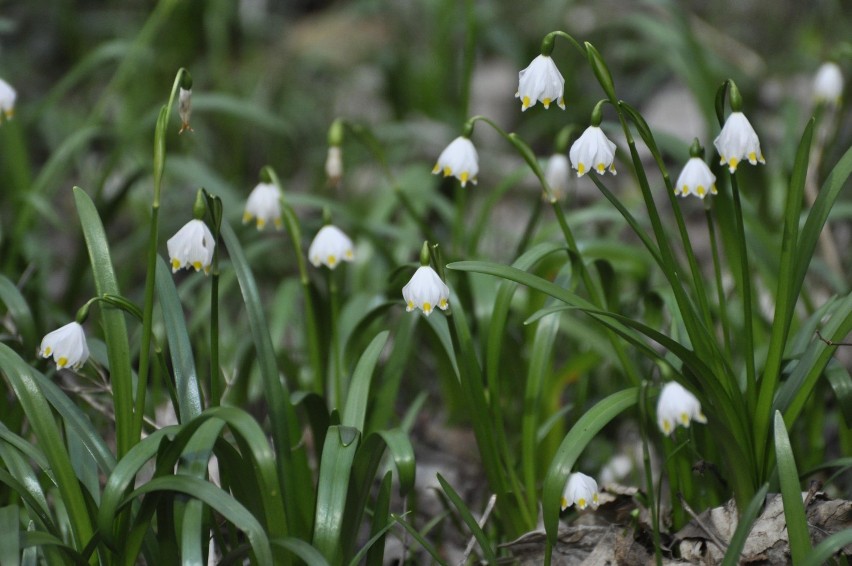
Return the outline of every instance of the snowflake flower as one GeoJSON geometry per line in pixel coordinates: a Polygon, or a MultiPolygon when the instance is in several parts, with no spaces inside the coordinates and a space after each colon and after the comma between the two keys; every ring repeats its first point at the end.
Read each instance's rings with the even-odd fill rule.
{"type": "Polygon", "coordinates": [[[212,234],[206,224],[202,220],[194,219],[188,222],[171,238],[167,242],[167,248],[173,273],[182,268],[192,267],[197,271],[204,269],[205,274],[209,273],[213,258],[215,245],[215,241],[212,234]]]}
{"type": "Polygon", "coordinates": [[[406,311],[410,312],[418,308],[428,317],[436,306],[444,311],[448,308],[449,288],[440,278],[433,268],[427,265],[421,265],[414,274],[411,279],[402,290],[403,297],[406,303],[406,311]]]}
{"type": "Polygon", "coordinates": [[[478,163],[478,154],[471,140],[464,136],[459,136],[450,143],[441,153],[433,169],[433,175],[443,171],[444,178],[453,175],[460,180],[463,188],[468,181],[477,185],[478,163]]]}
{"type": "Polygon", "coordinates": [[[764,164],[765,160],[760,149],[759,139],[749,121],[742,112],[732,112],[727,119],[718,137],[714,140],[714,144],[720,156],[720,164],[728,166],[731,173],[735,172],[738,165],[743,159],[747,159],[752,166],[758,163],[764,164]]]}
{"type": "Polygon", "coordinates": [[[5,117],[5,119],[12,119],[14,115],[14,108],[17,94],[14,88],[2,79],[0,79],[0,114],[2,114],[1,118],[5,117]]]}
{"type": "Polygon", "coordinates": [[[565,109],[564,98],[564,79],[550,56],[541,54],[536,57],[527,67],[519,72],[519,85],[515,97],[522,100],[522,112],[535,105],[537,101],[541,101],[546,110],[554,100],[560,108],[565,109]]]}
{"type": "Polygon", "coordinates": [[[818,70],[813,82],[813,97],[818,102],[823,102],[835,106],[839,106],[843,89],[843,78],[840,67],[836,63],[830,62],[825,62],[818,70]]]}
{"type": "Polygon", "coordinates": [[[614,162],[616,146],[613,142],[609,140],[599,126],[592,126],[588,127],[570,148],[569,155],[573,167],[576,171],[579,178],[592,169],[596,170],[602,176],[608,168],[614,176],[616,173],[614,162]]]}
{"type": "Polygon", "coordinates": [[[277,229],[282,228],[280,196],[280,192],[275,184],[260,182],[252,191],[247,200],[243,217],[243,223],[247,223],[256,217],[256,225],[258,230],[263,230],[268,223],[272,222],[277,229]]]}
{"type": "Polygon", "coordinates": [[[84,364],[89,356],[89,352],[83,327],[77,322],[71,322],[45,335],[40,345],[39,354],[44,358],[53,357],[57,369],[70,368],[76,370],[84,364]]]}
{"type": "Polygon", "coordinates": [[[597,510],[599,503],[599,496],[597,483],[593,478],[580,472],[577,472],[570,475],[562,495],[561,504],[562,511],[575,504],[580,511],[590,507],[597,510]]]}
{"type": "Polygon", "coordinates": [[[351,261],[354,259],[353,244],[349,237],[338,228],[332,225],[325,225],[320,230],[315,237],[309,248],[308,255],[309,260],[316,268],[323,264],[332,269],[336,267],[340,261],[351,261]]]}
{"type": "Polygon", "coordinates": [[[703,200],[707,194],[717,194],[717,190],[715,184],[716,178],[707,165],[701,157],[691,157],[687,162],[680,174],[674,187],[674,194],[685,197],[690,194],[694,194],[703,200]]]}
{"type": "Polygon", "coordinates": [[[568,190],[570,165],[567,156],[560,153],[552,155],[547,161],[544,173],[546,181],[551,191],[551,197],[556,200],[564,198],[568,190]]]}
{"type": "Polygon", "coordinates": [[[707,423],[706,417],[702,414],[700,402],[694,395],[676,382],[668,382],[663,388],[657,403],[657,419],[660,430],[666,435],[671,435],[678,424],[688,428],[692,420],[701,423],[707,423]]]}

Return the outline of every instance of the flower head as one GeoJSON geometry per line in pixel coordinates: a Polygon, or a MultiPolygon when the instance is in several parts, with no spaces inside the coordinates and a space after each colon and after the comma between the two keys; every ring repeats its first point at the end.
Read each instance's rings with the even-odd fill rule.
{"type": "Polygon", "coordinates": [[[717,194],[715,183],[716,178],[707,165],[701,157],[691,157],[687,162],[680,174],[675,185],[674,190],[675,195],[683,196],[684,197],[690,194],[694,194],[702,199],[708,194],[717,194]]]}
{"type": "Polygon", "coordinates": [[[541,54],[534,59],[527,68],[519,72],[519,85],[515,97],[522,100],[522,112],[535,105],[537,101],[541,101],[546,110],[554,100],[560,108],[565,109],[563,94],[564,90],[564,79],[550,56],[541,54]]]}
{"type": "Polygon", "coordinates": [[[342,177],[343,170],[342,157],[342,147],[333,145],[328,147],[327,157],[325,164],[325,171],[328,179],[329,185],[336,186],[339,184],[342,177]]]}
{"type": "Polygon", "coordinates": [[[836,63],[830,62],[826,62],[820,66],[814,79],[813,84],[813,97],[818,102],[824,102],[836,106],[840,104],[843,87],[843,78],[840,67],[836,63]]]}
{"type": "Polygon", "coordinates": [[[469,182],[476,184],[478,171],[478,154],[473,144],[469,138],[464,136],[460,136],[455,139],[442,151],[433,169],[433,175],[443,171],[444,178],[453,175],[460,180],[463,187],[469,182]]]}
{"type": "Polygon", "coordinates": [[[448,308],[449,288],[440,278],[433,268],[427,265],[421,265],[414,274],[409,282],[403,287],[402,292],[406,305],[406,311],[410,312],[418,308],[428,317],[436,306],[444,311],[448,308]]]}
{"type": "Polygon", "coordinates": [[[702,414],[700,402],[694,395],[676,382],[669,382],[662,389],[657,406],[657,419],[660,430],[666,435],[670,435],[678,424],[688,428],[692,420],[701,423],[706,423],[706,417],[702,414]]]}
{"type": "Polygon", "coordinates": [[[215,241],[212,234],[206,224],[202,220],[194,219],[188,222],[171,238],[167,242],[167,248],[173,273],[182,268],[192,267],[197,271],[203,269],[205,274],[209,273],[213,258],[215,245],[215,241]]]}
{"type": "Polygon", "coordinates": [[[280,192],[276,185],[269,183],[260,182],[252,191],[247,200],[243,217],[243,223],[247,223],[256,217],[256,225],[258,230],[263,230],[268,223],[272,222],[278,230],[282,227],[280,197],[280,192]]]}
{"type": "Polygon", "coordinates": [[[2,122],[2,118],[11,119],[14,115],[14,107],[16,99],[16,91],[8,83],[1,79],[0,80],[0,122],[2,122]]]}
{"type": "Polygon", "coordinates": [[[765,161],[761,151],[758,137],[749,121],[742,112],[731,112],[718,136],[713,142],[720,156],[720,164],[728,166],[731,173],[735,172],[738,165],[743,159],[748,159],[750,164],[756,165],[759,161],[762,165],[765,161]]]}
{"type": "Polygon", "coordinates": [[[192,90],[191,88],[186,89],[181,87],[179,91],[179,114],[182,123],[179,132],[181,135],[185,130],[193,131],[189,123],[192,110],[191,100],[192,90]]]}
{"type": "Polygon", "coordinates": [[[71,322],[47,334],[42,340],[38,354],[44,358],[53,357],[58,369],[69,368],[76,370],[84,364],[89,356],[89,352],[83,327],[77,322],[71,322]]]}
{"type": "Polygon", "coordinates": [[[545,178],[550,189],[552,198],[558,200],[564,198],[568,190],[570,167],[567,156],[561,153],[555,153],[547,161],[544,173],[545,178]]]}
{"type": "Polygon", "coordinates": [[[569,152],[569,156],[573,167],[576,171],[579,178],[592,169],[596,170],[602,176],[607,169],[615,175],[614,157],[616,148],[615,144],[609,140],[599,126],[592,125],[588,127],[578,139],[572,145],[569,152]]]}
{"type": "Polygon", "coordinates": [[[599,496],[597,483],[593,478],[580,472],[576,472],[571,474],[563,492],[561,503],[561,509],[564,510],[572,505],[576,504],[579,510],[583,510],[589,506],[593,509],[597,509],[599,502],[599,496]]]}
{"type": "Polygon", "coordinates": [[[341,260],[346,261],[352,261],[354,258],[353,245],[351,240],[338,228],[332,225],[325,225],[320,230],[315,237],[309,248],[308,255],[309,260],[316,268],[323,264],[333,270],[341,260]]]}

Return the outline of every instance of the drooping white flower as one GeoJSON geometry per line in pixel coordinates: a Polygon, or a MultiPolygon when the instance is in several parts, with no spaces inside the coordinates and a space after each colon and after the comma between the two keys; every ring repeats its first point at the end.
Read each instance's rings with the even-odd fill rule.
{"type": "Polygon", "coordinates": [[[843,88],[843,76],[840,68],[836,63],[830,62],[826,62],[820,66],[815,76],[813,83],[813,97],[818,102],[824,102],[836,106],[840,104],[843,88]]]}
{"type": "Polygon", "coordinates": [[[540,54],[524,69],[519,72],[519,85],[515,97],[522,100],[522,112],[535,105],[537,101],[541,101],[546,110],[554,100],[560,108],[565,109],[564,98],[564,79],[550,56],[540,54]]]}
{"type": "Polygon", "coordinates": [[[89,352],[83,327],[77,322],[71,322],[45,335],[40,344],[39,355],[46,359],[52,356],[58,369],[69,368],[76,370],[84,364],[89,356],[89,352]]]}
{"type": "Polygon", "coordinates": [[[690,194],[694,194],[702,199],[708,194],[717,194],[717,190],[715,184],[716,178],[707,165],[701,157],[691,157],[687,162],[680,174],[674,187],[674,194],[685,197],[690,194]]]}
{"type": "Polygon", "coordinates": [[[310,262],[316,267],[319,267],[322,263],[333,270],[341,261],[351,261],[354,259],[353,244],[349,237],[344,234],[340,229],[332,225],[324,225],[317,234],[309,247],[308,256],[310,262]]]}
{"type": "Polygon", "coordinates": [[[0,79],[0,114],[2,114],[1,118],[12,119],[14,115],[14,109],[16,98],[16,92],[14,88],[2,79],[0,79]]]}
{"type": "Polygon", "coordinates": [[[577,172],[577,176],[581,177],[589,171],[594,170],[603,175],[607,169],[614,175],[616,174],[614,160],[616,144],[609,140],[599,126],[589,126],[583,133],[572,145],[569,152],[569,156],[573,167],[577,172]]]}
{"type": "Polygon", "coordinates": [[[192,110],[191,100],[192,88],[184,89],[182,86],[179,90],[179,114],[182,123],[179,132],[181,135],[185,130],[194,131],[189,124],[192,110]]]}
{"type": "Polygon", "coordinates": [[[758,163],[764,164],[765,160],[760,149],[759,139],[749,121],[742,112],[732,112],[728,117],[718,137],[714,140],[714,144],[720,156],[720,164],[728,166],[731,173],[735,172],[738,165],[743,159],[747,159],[752,166],[758,163]]]}
{"type": "Polygon", "coordinates": [[[272,183],[266,183],[260,182],[252,191],[247,200],[243,217],[243,224],[256,218],[256,225],[258,230],[263,230],[268,223],[272,222],[277,229],[282,228],[280,196],[280,192],[276,185],[272,183]]]}
{"type": "Polygon", "coordinates": [[[464,136],[458,136],[441,153],[433,169],[433,175],[443,171],[444,178],[453,175],[460,180],[463,188],[468,181],[477,185],[478,165],[478,154],[471,140],[464,136]]]}
{"type": "Polygon", "coordinates": [[[552,198],[559,200],[566,196],[568,189],[570,167],[567,156],[561,153],[557,153],[552,155],[547,161],[544,173],[546,181],[550,188],[552,198]]]}
{"type": "Polygon", "coordinates": [[[676,382],[669,382],[663,388],[659,397],[657,407],[657,419],[660,430],[666,435],[672,434],[677,424],[688,428],[693,420],[700,423],[707,423],[706,417],[702,414],[700,402],[694,395],[676,382]]]}
{"type": "Polygon", "coordinates": [[[215,245],[215,241],[212,234],[206,224],[202,220],[194,219],[188,222],[171,238],[167,242],[167,248],[173,273],[182,268],[192,267],[197,271],[204,269],[205,274],[209,273],[213,258],[215,245]]]}
{"type": "Polygon", "coordinates": [[[325,171],[330,185],[334,186],[338,185],[342,177],[343,170],[342,155],[342,150],[340,146],[332,145],[328,147],[327,157],[325,164],[325,171]]]}
{"type": "Polygon", "coordinates": [[[562,511],[575,504],[580,511],[590,507],[597,510],[599,503],[599,496],[597,482],[591,477],[579,472],[570,475],[562,495],[561,504],[562,511]]]}
{"type": "Polygon", "coordinates": [[[449,288],[440,278],[433,268],[427,265],[421,265],[414,274],[409,282],[403,287],[402,292],[406,305],[406,311],[410,312],[418,308],[427,316],[437,307],[443,310],[448,309],[449,288]]]}

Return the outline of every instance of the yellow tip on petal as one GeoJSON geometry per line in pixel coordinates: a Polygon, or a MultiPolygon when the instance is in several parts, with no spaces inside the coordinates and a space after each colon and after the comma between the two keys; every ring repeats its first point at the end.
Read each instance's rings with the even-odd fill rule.
{"type": "Polygon", "coordinates": [[[542,100],[542,103],[545,109],[549,109],[549,106],[551,102],[551,100],[550,98],[546,98],[542,100]]]}
{"type": "Polygon", "coordinates": [[[664,433],[668,435],[671,431],[672,426],[669,420],[667,419],[662,421],[662,428],[664,433]]]}
{"type": "Polygon", "coordinates": [[[202,264],[200,261],[196,261],[192,263],[192,265],[196,271],[197,271],[201,270],[202,266],[202,264]]]}
{"type": "Polygon", "coordinates": [[[432,170],[432,173],[435,174],[439,173],[441,170],[440,164],[436,163],[432,170]]]}
{"type": "Polygon", "coordinates": [[[750,152],[748,155],[748,159],[750,164],[754,164],[753,165],[757,163],[757,157],[755,152],[750,152]]]}
{"type": "Polygon", "coordinates": [[[460,180],[463,186],[468,182],[469,177],[469,173],[467,172],[462,172],[459,177],[460,180]]]}
{"type": "Polygon", "coordinates": [[[352,260],[354,257],[353,251],[351,250],[347,250],[345,253],[345,257],[350,260],[352,260]]]}
{"type": "Polygon", "coordinates": [[[279,230],[282,229],[283,225],[283,223],[280,217],[276,217],[274,221],[275,228],[279,230]]]}
{"type": "Polygon", "coordinates": [[[735,172],[736,169],[738,165],[739,161],[736,157],[731,157],[728,162],[729,168],[731,173],[735,172]]]}
{"type": "Polygon", "coordinates": [[[585,509],[587,505],[585,498],[581,498],[577,500],[577,507],[581,510],[585,509]]]}
{"type": "Polygon", "coordinates": [[[247,223],[248,222],[253,218],[252,214],[246,211],[243,215],[242,220],[243,224],[247,223]]]}
{"type": "Polygon", "coordinates": [[[431,313],[433,309],[431,304],[428,302],[424,302],[422,306],[423,313],[427,314],[427,315],[431,313]]]}
{"type": "Polygon", "coordinates": [[[567,498],[562,497],[561,500],[561,507],[563,510],[568,507],[568,503],[566,499],[567,498]]]}
{"type": "Polygon", "coordinates": [[[179,268],[180,270],[181,265],[180,261],[176,258],[172,258],[171,260],[171,264],[173,272],[178,270],[179,268]]]}
{"type": "Polygon", "coordinates": [[[447,299],[443,298],[441,299],[440,299],[438,307],[445,311],[448,307],[448,303],[447,299]]]}
{"type": "Polygon", "coordinates": [[[328,255],[327,258],[327,265],[332,268],[336,265],[337,261],[337,260],[336,256],[332,255],[328,255]]]}
{"type": "Polygon", "coordinates": [[[256,224],[258,230],[262,230],[265,228],[266,224],[266,220],[262,218],[258,217],[256,224]]]}
{"type": "Polygon", "coordinates": [[[599,174],[604,174],[606,169],[606,168],[604,163],[599,163],[596,168],[599,174]]]}
{"type": "Polygon", "coordinates": [[[52,348],[50,347],[46,347],[42,353],[43,358],[44,357],[48,357],[50,356],[52,352],[52,348]]]}
{"type": "Polygon", "coordinates": [[[560,97],[557,102],[558,106],[562,109],[564,110],[565,108],[564,98],[560,97]]]}
{"type": "Polygon", "coordinates": [[[409,300],[407,303],[406,307],[406,311],[409,312],[413,311],[415,309],[415,305],[414,302],[409,300]]]}
{"type": "Polygon", "coordinates": [[[715,185],[716,184],[712,185],[710,189],[710,193],[714,195],[718,194],[718,193],[717,189],[715,185]]]}
{"type": "Polygon", "coordinates": [[[452,175],[452,171],[450,167],[449,166],[445,166],[443,169],[443,173],[444,177],[448,177],[452,175]]]}
{"type": "Polygon", "coordinates": [[[706,192],[705,188],[701,185],[700,185],[696,187],[696,194],[700,197],[704,197],[706,192]]]}
{"type": "Polygon", "coordinates": [[[64,357],[60,357],[57,361],[57,368],[61,369],[67,366],[68,362],[68,361],[67,357],[62,356],[64,357]]]}
{"type": "Polygon", "coordinates": [[[522,99],[522,111],[525,110],[531,106],[529,96],[524,96],[522,99]]]}
{"type": "Polygon", "coordinates": [[[585,164],[584,166],[583,162],[579,163],[577,168],[578,174],[578,176],[581,176],[585,174],[586,170],[585,164]]]}

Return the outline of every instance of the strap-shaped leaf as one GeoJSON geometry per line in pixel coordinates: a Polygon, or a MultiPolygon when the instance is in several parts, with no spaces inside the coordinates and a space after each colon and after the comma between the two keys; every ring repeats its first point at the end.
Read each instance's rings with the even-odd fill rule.
{"type": "Polygon", "coordinates": [[[324,446],[317,489],[316,511],[314,525],[313,546],[332,563],[336,564],[341,561],[344,541],[340,538],[344,525],[344,517],[353,461],[359,444],[360,432],[352,427],[336,425],[329,428],[324,446]]]}
{"type": "Polygon", "coordinates": [[[793,563],[799,564],[807,557],[811,550],[810,537],[802,497],[802,493],[797,469],[783,417],[780,411],[775,411],[774,428],[775,451],[778,472],[788,536],[793,563]]]}
{"type": "Polygon", "coordinates": [[[373,373],[379,357],[387,341],[389,335],[389,331],[383,331],[376,336],[364,351],[355,368],[346,397],[346,402],[341,419],[341,424],[352,427],[363,432],[369,394],[373,373]]]}

